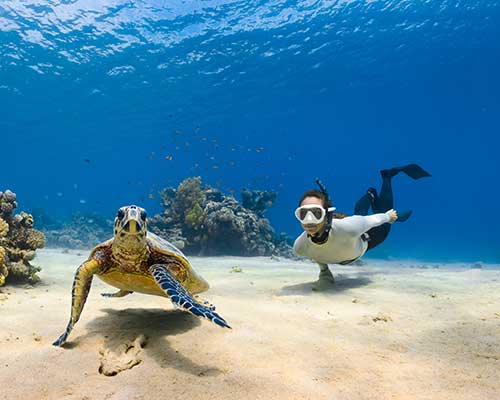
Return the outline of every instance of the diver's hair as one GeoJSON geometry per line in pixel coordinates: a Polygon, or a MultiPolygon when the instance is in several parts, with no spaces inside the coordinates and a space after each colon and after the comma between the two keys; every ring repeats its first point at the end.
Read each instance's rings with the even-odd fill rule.
{"type": "Polygon", "coordinates": [[[303,201],[306,197],[315,197],[321,200],[324,208],[327,209],[332,206],[331,201],[327,195],[321,191],[314,189],[312,189],[305,192],[304,193],[300,199],[298,206],[300,207],[303,201]]]}

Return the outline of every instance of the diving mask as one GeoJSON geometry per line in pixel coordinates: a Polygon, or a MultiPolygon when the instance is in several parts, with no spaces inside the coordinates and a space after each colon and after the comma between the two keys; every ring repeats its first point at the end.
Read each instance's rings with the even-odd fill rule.
{"type": "Polygon", "coordinates": [[[313,225],[322,223],[326,216],[327,212],[332,212],[337,208],[333,207],[326,209],[319,205],[313,204],[308,205],[304,205],[299,207],[295,210],[295,216],[302,224],[307,225],[311,224],[313,225]]]}

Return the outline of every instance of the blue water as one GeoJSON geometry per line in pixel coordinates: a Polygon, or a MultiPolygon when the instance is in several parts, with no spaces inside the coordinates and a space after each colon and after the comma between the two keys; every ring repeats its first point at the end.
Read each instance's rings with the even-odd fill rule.
{"type": "Polygon", "coordinates": [[[395,225],[388,240],[373,252],[373,256],[452,260],[500,262],[498,201],[500,197],[498,148],[500,143],[500,3],[496,1],[199,1],[51,0],[41,1],[3,0],[0,4],[0,121],[1,149],[0,191],[9,188],[18,194],[21,210],[39,207],[60,218],[78,211],[103,213],[112,217],[120,205],[138,203],[153,213],[161,211],[157,191],[193,175],[202,175],[203,181],[222,190],[273,189],[279,192],[278,202],[266,213],[275,229],[296,236],[302,230],[292,214],[303,191],[314,186],[314,178],[320,176],[328,188],[338,209],[349,213],[367,187],[381,185],[378,170],[417,161],[434,176],[414,182],[402,174],[394,179],[395,208],[415,210],[409,222],[395,225]]]}

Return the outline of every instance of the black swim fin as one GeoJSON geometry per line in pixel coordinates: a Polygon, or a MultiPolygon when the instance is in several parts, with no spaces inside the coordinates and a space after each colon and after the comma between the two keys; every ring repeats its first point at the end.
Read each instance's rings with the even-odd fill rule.
{"type": "Polygon", "coordinates": [[[418,165],[416,164],[410,164],[403,167],[401,167],[401,172],[402,171],[410,177],[416,180],[425,177],[429,177],[432,175],[426,171],[418,165]]]}
{"type": "Polygon", "coordinates": [[[412,213],[412,210],[406,210],[402,212],[398,212],[398,219],[395,221],[398,222],[404,222],[408,220],[412,213]]]}
{"type": "Polygon", "coordinates": [[[380,173],[383,179],[387,177],[391,178],[398,174],[399,172],[403,172],[410,177],[416,180],[425,177],[429,177],[432,175],[416,164],[410,164],[400,167],[396,167],[389,169],[381,170],[380,173]]]}

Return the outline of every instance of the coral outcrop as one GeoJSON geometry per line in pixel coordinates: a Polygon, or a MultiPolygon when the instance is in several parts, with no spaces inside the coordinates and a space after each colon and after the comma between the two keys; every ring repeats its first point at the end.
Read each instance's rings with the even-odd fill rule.
{"type": "MultiPolygon", "coordinates": [[[[90,249],[102,242],[112,237],[113,229],[113,220],[107,219],[97,214],[82,214],[78,213],[73,215],[69,221],[63,223],[55,221],[46,216],[40,219],[42,221],[49,221],[45,224],[41,223],[36,225],[45,233],[48,247],[79,249],[90,249]]],[[[36,211],[44,215],[41,210],[36,211]]]]}
{"type": "Polygon", "coordinates": [[[242,190],[242,205],[233,196],[229,196],[207,185],[203,185],[200,177],[186,178],[177,188],[166,188],[160,194],[164,212],[149,219],[149,230],[169,240],[188,254],[209,255],[223,255],[266,256],[277,255],[289,257],[293,255],[289,239],[283,234],[277,237],[267,218],[262,217],[266,209],[276,200],[276,193],[272,192],[242,190]]]}
{"type": "Polygon", "coordinates": [[[32,283],[36,283],[39,279],[36,274],[41,269],[29,263],[34,259],[36,249],[43,248],[45,243],[45,238],[43,233],[33,228],[34,220],[32,215],[25,212],[14,215],[14,211],[17,207],[16,194],[9,190],[0,193],[0,286],[4,285],[7,279],[14,281],[26,281],[32,283]]]}

